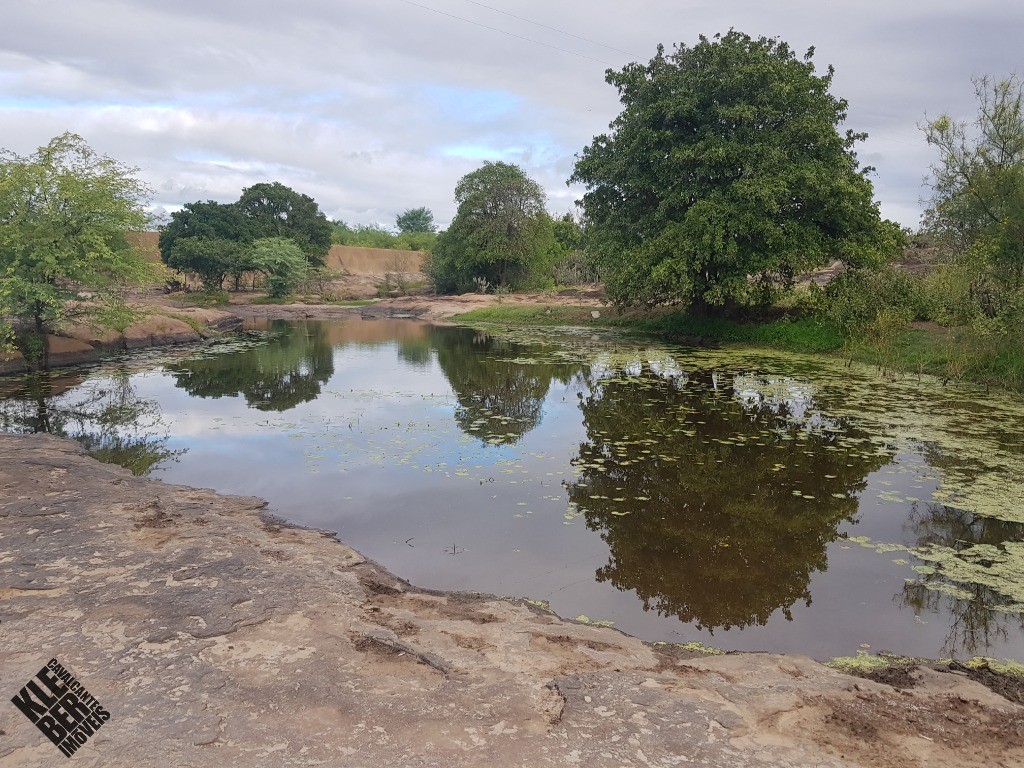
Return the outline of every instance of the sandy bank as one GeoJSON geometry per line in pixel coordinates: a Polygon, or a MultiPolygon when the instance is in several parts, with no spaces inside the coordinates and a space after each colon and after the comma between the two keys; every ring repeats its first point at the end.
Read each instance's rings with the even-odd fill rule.
{"type": "MultiPolygon", "coordinates": [[[[280,525],[265,515],[264,502],[141,479],[86,457],[74,443],[50,437],[0,436],[0,667],[5,698],[13,696],[52,657],[71,669],[112,716],[74,757],[76,764],[101,766],[312,765],[365,766],[676,766],[1007,766],[1024,764],[1024,709],[959,675],[917,670],[918,686],[905,691],[841,674],[804,657],[746,654],[697,658],[650,646],[610,629],[570,623],[522,604],[491,597],[432,594],[411,587],[324,533],[280,525]]],[[[50,766],[66,760],[11,703],[0,706],[0,766],[50,766]]]]}

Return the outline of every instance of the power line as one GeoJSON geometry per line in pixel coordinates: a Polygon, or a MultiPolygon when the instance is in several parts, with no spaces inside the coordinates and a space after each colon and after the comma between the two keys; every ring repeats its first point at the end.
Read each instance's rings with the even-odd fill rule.
{"type": "Polygon", "coordinates": [[[616,66],[614,63],[599,59],[520,35],[459,16],[408,0],[399,0],[400,2],[471,24],[512,37],[575,56],[612,67],[616,66]]]}
{"type": "Polygon", "coordinates": [[[586,38],[564,30],[525,18],[474,0],[465,0],[465,2],[508,16],[512,18],[532,24],[594,45],[631,56],[638,59],[643,58],[636,54],[586,38]]]}

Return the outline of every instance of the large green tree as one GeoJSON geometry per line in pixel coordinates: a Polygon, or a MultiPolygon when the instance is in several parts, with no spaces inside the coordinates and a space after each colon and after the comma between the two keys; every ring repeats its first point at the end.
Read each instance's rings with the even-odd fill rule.
{"type": "Polygon", "coordinates": [[[206,290],[219,290],[227,274],[239,274],[249,267],[244,256],[247,246],[252,240],[249,223],[235,204],[223,204],[209,200],[186,204],[182,209],[171,214],[171,220],[161,231],[159,244],[162,260],[170,267],[179,271],[198,274],[206,290]]]}
{"type": "Polygon", "coordinates": [[[278,182],[256,184],[244,190],[237,204],[243,216],[249,220],[251,234],[254,239],[262,238],[283,237],[291,239],[302,249],[311,265],[322,266],[331,245],[332,226],[313,199],[278,182]]]}
{"type": "Polygon", "coordinates": [[[816,75],[811,50],[799,59],[785,42],[731,31],[667,53],[662,46],[648,64],[631,63],[619,71],[608,70],[605,80],[617,88],[624,108],[605,133],[582,151],[570,180],[589,188],[582,200],[598,265],[612,299],[620,305],[683,302],[698,308],[720,307],[756,297],[752,277],[764,286],[790,283],[795,275],[839,258],[858,266],[881,258],[880,218],[866,169],[859,169],[854,147],[865,135],[838,131],[847,116],[847,102],[830,94],[833,70],[816,75]]]}
{"type": "Polygon", "coordinates": [[[1001,283],[1015,290],[1024,286],[1024,85],[1016,75],[998,81],[985,76],[974,82],[979,108],[973,127],[944,114],[922,126],[928,142],[938,150],[940,160],[932,168],[932,201],[925,218],[925,226],[940,235],[945,246],[957,258],[972,258],[978,270],[990,270],[1001,283]]]}
{"type": "Polygon", "coordinates": [[[439,293],[463,292],[473,290],[475,278],[486,280],[489,285],[517,288],[550,283],[551,264],[555,255],[555,243],[551,220],[545,209],[546,196],[539,184],[516,165],[502,162],[485,162],[482,167],[464,176],[457,184],[455,194],[458,209],[449,229],[439,236],[427,268],[439,293]]]}
{"type": "Polygon", "coordinates": [[[144,207],[151,190],[135,176],[137,170],[93,151],[81,137],[66,132],[25,158],[5,149],[0,154],[0,323],[5,315],[29,325],[33,342],[25,349],[32,356],[41,356],[45,364],[45,331],[66,316],[84,289],[103,297],[115,297],[123,287],[143,281],[152,274],[147,262],[130,244],[125,234],[145,230],[148,218],[144,207]]]}

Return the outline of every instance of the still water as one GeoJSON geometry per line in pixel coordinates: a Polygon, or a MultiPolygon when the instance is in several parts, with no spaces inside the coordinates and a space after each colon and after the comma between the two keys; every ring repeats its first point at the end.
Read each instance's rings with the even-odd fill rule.
{"type": "Polygon", "coordinates": [[[869,368],[850,368],[837,361],[756,350],[696,350],[589,333],[500,332],[432,326],[409,321],[356,319],[336,322],[256,323],[244,334],[209,346],[133,356],[115,363],[0,382],[0,429],[17,432],[44,431],[73,437],[98,457],[162,480],[266,498],[275,512],[298,523],[331,530],[369,557],[422,587],[493,593],[542,601],[564,616],[611,624],[647,640],[706,644],[725,649],[801,652],[823,659],[866,649],[932,657],[986,655],[1024,660],[1024,409],[1016,396],[987,394],[910,377],[890,382],[869,368]]]}

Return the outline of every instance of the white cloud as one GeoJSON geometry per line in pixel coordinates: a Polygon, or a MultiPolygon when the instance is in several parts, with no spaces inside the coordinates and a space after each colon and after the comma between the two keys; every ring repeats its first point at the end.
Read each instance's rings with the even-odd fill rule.
{"type": "Polygon", "coordinates": [[[996,0],[897,3],[869,0],[853,6],[804,1],[768,5],[750,0],[711,4],[649,0],[628,5],[602,0],[562,2],[491,0],[486,5],[577,35],[572,37],[460,0],[385,0],[372,4],[342,4],[320,0],[281,4],[264,0],[152,4],[138,0],[45,0],[6,8],[0,35],[0,109],[6,147],[25,154],[67,129],[80,133],[97,149],[138,167],[156,191],[154,205],[172,208],[195,199],[233,200],[251,183],[276,179],[316,198],[328,216],[363,223],[392,223],[397,211],[426,204],[443,223],[454,213],[453,187],[485,157],[518,162],[548,190],[553,212],[566,211],[580,192],[564,186],[577,154],[619,111],[615,91],[603,82],[604,61],[618,68],[631,57],[577,38],[588,38],[648,59],[659,42],[692,44],[699,33],[713,34],[734,27],[751,34],[779,35],[799,52],[814,44],[818,66],[836,65],[834,92],[850,100],[850,127],[873,134],[860,153],[879,170],[874,183],[885,214],[916,225],[929,153],[916,126],[929,112],[971,117],[974,108],[971,76],[1012,72],[1024,26],[1024,6],[996,0]]]}

